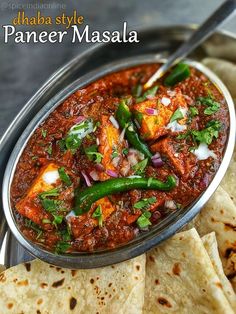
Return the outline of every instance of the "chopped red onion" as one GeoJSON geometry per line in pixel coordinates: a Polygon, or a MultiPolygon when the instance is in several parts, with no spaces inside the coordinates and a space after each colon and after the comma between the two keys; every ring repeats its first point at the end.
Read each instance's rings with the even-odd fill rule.
{"type": "Polygon", "coordinates": [[[113,117],[115,116],[110,116],[109,121],[110,119],[110,121],[116,129],[119,129],[119,124],[115,118],[113,117]]]}
{"type": "Polygon", "coordinates": [[[177,207],[174,201],[172,200],[166,200],[165,203],[165,207],[172,210],[175,210],[177,207]]]}
{"type": "Polygon", "coordinates": [[[81,171],[81,173],[84,178],[87,185],[88,186],[92,186],[91,182],[89,178],[85,172],[83,171],[81,171]]]}
{"type": "Polygon", "coordinates": [[[79,124],[80,123],[86,119],[84,116],[78,116],[75,121],[75,122],[79,124]]]}
{"type": "Polygon", "coordinates": [[[161,153],[157,152],[151,157],[152,161],[153,159],[157,159],[161,158],[160,154],[161,153]]]}
{"type": "Polygon", "coordinates": [[[89,173],[89,174],[91,178],[95,181],[98,181],[99,179],[98,173],[94,170],[89,173]]]}
{"type": "Polygon", "coordinates": [[[158,113],[157,109],[150,108],[146,108],[145,110],[148,115],[157,115],[158,113]]]}
{"type": "Polygon", "coordinates": [[[116,178],[118,177],[118,175],[115,171],[111,170],[107,169],[109,170],[106,170],[106,173],[110,176],[116,178]]]}
{"type": "Polygon", "coordinates": [[[100,172],[104,171],[104,166],[102,164],[98,163],[96,163],[95,166],[96,170],[100,171],[100,172]]]}
{"type": "Polygon", "coordinates": [[[125,130],[127,129],[124,128],[121,133],[119,137],[119,141],[120,143],[123,142],[125,134],[125,130]]]}
{"type": "Polygon", "coordinates": [[[154,166],[155,167],[157,168],[163,166],[164,164],[163,160],[161,159],[160,154],[158,151],[153,157],[152,155],[152,162],[154,166]]]}
{"type": "Polygon", "coordinates": [[[128,173],[130,169],[130,165],[128,161],[126,160],[124,160],[123,163],[121,170],[120,168],[120,173],[124,176],[126,176],[128,173]]]}

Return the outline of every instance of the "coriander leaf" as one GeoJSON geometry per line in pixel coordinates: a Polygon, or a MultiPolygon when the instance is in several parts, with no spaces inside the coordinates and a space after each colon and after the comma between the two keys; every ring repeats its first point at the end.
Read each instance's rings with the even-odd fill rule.
{"type": "Polygon", "coordinates": [[[37,232],[36,240],[37,240],[42,236],[43,232],[44,231],[40,229],[37,224],[36,224],[32,221],[29,219],[25,218],[24,223],[25,221],[25,226],[35,231],[36,232],[37,232]]]}
{"type": "Polygon", "coordinates": [[[129,149],[128,148],[124,148],[122,151],[123,154],[126,155],[129,153],[129,149]]]}
{"type": "Polygon", "coordinates": [[[158,86],[155,86],[151,88],[146,91],[143,95],[143,96],[137,98],[136,101],[138,103],[139,103],[147,99],[147,96],[152,96],[154,97],[158,89],[158,86]]]}
{"type": "Polygon", "coordinates": [[[144,211],[140,217],[138,218],[136,222],[137,222],[138,227],[142,229],[142,228],[146,228],[147,226],[152,225],[151,221],[148,219],[151,217],[151,213],[147,211],[144,211]]]}
{"type": "Polygon", "coordinates": [[[208,107],[204,110],[204,114],[209,115],[211,115],[218,111],[220,107],[220,104],[210,97],[199,97],[198,100],[200,103],[208,107]]]}
{"type": "Polygon", "coordinates": [[[47,130],[42,129],[41,131],[43,138],[46,138],[47,134],[47,130]]]}
{"type": "Polygon", "coordinates": [[[63,182],[68,186],[72,185],[72,182],[69,175],[65,172],[65,168],[64,167],[60,167],[58,170],[58,171],[60,178],[62,181],[63,182]]]}
{"type": "Polygon", "coordinates": [[[46,151],[50,156],[52,153],[52,144],[51,142],[46,150],[46,151]]]}
{"type": "Polygon", "coordinates": [[[178,108],[173,114],[170,120],[170,122],[172,122],[176,120],[180,120],[180,119],[184,118],[184,116],[180,108],[178,108]]]}
{"type": "Polygon", "coordinates": [[[119,154],[117,150],[113,150],[112,154],[111,155],[112,160],[113,159],[119,156],[119,154]]]}
{"type": "Polygon", "coordinates": [[[137,164],[133,166],[133,170],[135,171],[135,174],[142,174],[144,171],[148,163],[148,158],[147,158],[143,160],[138,163],[137,164]]]}
{"type": "Polygon", "coordinates": [[[194,139],[195,140],[201,143],[205,143],[208,145],[212,143],[213,139],[218,137],[219,135],[219,131],[221,127],[221,123],[219,121],[213,120],[209,122],[208,122],[205,129],[199,131],[195,130],[192,131],[192,135],[194,139]]]}
{"type": "Polygon", "coordinates": [[[96,163],[101,163],[103,156],[101,153],[95,152],[87,152],[87,155],[91,155],[96,163]]]}
{"type": "MultiPolygon", "coordinates": [[[[145,209],[149,207],[150,207],[150,205],[154,204],[156,201],[157,200],[156,197],[149,197],[151,198],[143,199],[142,200],[135,203],[134,206],[135,209],[145,209]]],[[[152,179],[151,177],[150,179],[152,179]]]]}
{"type": "Polygon", "coordinates": [[[53,224],[57,226],[57,225],[62,223],[63,219],[63,216],[59,215],[52,214],[54,218],[53,223],[53,224]]]}
{"type": "Polygon", "coordinates": [[[55,253],[59,254],[61,253],[65,253],[70,247],[71,246],[70,243],[64,241],[60,241],[58,242],[57,243],[55,249],[55,253]]]}
{"type": "Polygon", "coordinates": [[[76,151],[80,146],[82,141],[78,137],[76,134],[72,134],[68,135],[65,139],[65,146],[67,150],[71,150],[73,154],[74,153],[76,152],[76,151]]]}
{"type": "Polygon", "coordinates": [[[71,233],[69,228],[67,225],[67,229],[62,230],[58,231],[58,233],[61,237],[63,241],[70,241],[71,239],[71,233]]]}
{"type": "Polygon", "coordinates": [[[48,219],[42,219],[42,223],[45,224],[50,224],[52,222],[48,219]]]}
{"type": "Polygon", "coordinates": [[[193,117],[199,114],[199,112],[197,108],[198,107],[194,107],[192,106],[189,108],[190,112],[190,116],[193,117]]]}
{"type": "Polygon", "coordinates": [[[102,210],[101,205],[99,205],[95,210],[92,215],[93,218],[97,218],[99,226],[100,227],[102,227],[103,223],[102,210]]]}
{"type": "Polygon", "coordinates": [[[56,211],[61,204],[62,202],[58,200],[49,199],[47,198],[43,198],[45,199],[41,199],[41,202],[44,209],[49,212],[53,212],[56,211]]]}

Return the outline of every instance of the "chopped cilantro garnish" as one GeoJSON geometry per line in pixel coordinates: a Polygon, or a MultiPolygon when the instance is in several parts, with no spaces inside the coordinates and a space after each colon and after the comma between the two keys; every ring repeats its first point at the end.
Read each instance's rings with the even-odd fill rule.
{"type": "Polygon", "coordinates": [[[42,129],[41,132],[44,139],[47,135],[47,130],[42,129]]]}
{"type": "Polygon", "coordinates": [[[192,135],[196,141],[201,142],[199,143],[204,143],[208,144],[208,145],[212,143],[213,138],[217,138],[219,135],[219,131],[221,127],[221,125],[220,121],[215,120],[211,120],[213,121],[208,122],[205,129],[199,131],[195,130],[193,130],[191,131],[192,135]]]}
{"type": "Polygon", "coordinates": [[[45,224],[50,224],[52,222],[48,219],[42,219],[42,223],[45,224]]]}
{"type": "Polygon", "coordinates": [[[61,224],[63,220],[63,216],[54,214],[52,214],[54,218],[54,219],[52,223],[56,226],[59,224],[61,224]]]}
{"type": "Polygon", "coordinates": [[[97,218],[99,227],[102,227],[103,223],[102,210],[101,205],[99,205],[95,210],[92,215],[93,218],[97,218]]]}
{"type": "Polygon", "coordinates": [[[184,116],[180,108],[178,108],[173,114],[170,120],[170,122],[172,122],[176,120],[179,120],[184,118],[184,116]]]}
{"type": "Polygon", "coordinates": [[[149,89],[145,92],[144,92],[143,96],[137,98],[136,101],[138,103],[139,103],[147,99],[147,96],[155,96],[156,93],[158,89],[158,86],[155,86],[149,89]]]}
{"type": "Polygon", "coordinates": [[[135,170],[135,174],[139,175],[143,173],[148,163],[148,158],[147,158],[134,165],[133,168],[134,172],[135,170]]]}
{"type": "Polygon", "coordinates": [[[193,117],[197,115],[198,115],[199,111],[198,111],[197,107],[190,106],[192,107],[189,108],[190,112],[190,116],[193,117]]]}
{"type": "Polygon", "coordinates": [[[119,156],[119,154],[117,150],[113,150],[111,157],[113,159],[119,156]]]}
{"type": "Polygon", "coordinates": [[[58,208],[62,203],[62,201],[58,200],[51,199],[45,198],[40,200],[42,201],[41,202],[44,209],[49,212],[53,212],[57,210],[58,208]]]}
{"type": "Polygon", "coordinates": [[[84,149],[85,153],[89,159],[96,162],[96,163],[100,163],[102,161],[103,155],[97,151],[97,145],[91,145],[91,146],[84,149]]]}
{"type": "Polygon", "coordinates": [[[141,216],[137,219],[137,223],[138,227],[142,229],[143,228],[145,228],[149,226],[150,225],[152,225],[151,221],[149,220],[151,216],[151,213],[148,211],[144,211],[141,216]]]}
{"type": "Polygon", "coordinates": [[[208,107],[204,110],[204,114],[209,115],[211,115],[218,111],[220,107],[220,104],[212,99],[211,97],[199,97],[198,100],[200,103],[208,107]]]}
{"type": "Polygon", "coordinates": [[[75,134],[72,134],[68,135],[65,139],[65,146],[67,150],[71,150],[73,154],[74,154],[79,147],[80,147],[82,140],[75,134]]]}
{"type": "Polygon", "coordinates": [[[69,176],[65,171],[65,169],[66,168],[62,167],[58,169],[58,171],[60,178],[62,181],[63,182],[68,186],[69,186],[73,183],[72,182],[69,176]]]}
{"type": "Polygon", "coordinates": [[[151,198],[146,198],[139,201],[134,204],[134,208],[137,209],[146,209],[156,202],[157,198],[156,200],[156,197],[149,197],[151,198]]]}
{"type": "Polygon", "coordinates": [[[129,153],[129,149],[128,148],[124,148],[122,151],[123,154],[126,155],[129,153]]]}
{"type": "Polygon", "coordinates": [[[70,247],[71,246],[70,243],[64,241],[60,241],[58,242],[57,243],[55,249],[55,253],[59,254],[61,253],[65,253],[70,247]]]}
{"type": "Polygon", "coordinates": [[[50,156],[52,153],[52,144],[51,142],[46,150],[46,151],[50,156]]]}
{"type": "Polygon", "coordinates": [[[25,218],[25,226],[29,228],[30,228],[36,232],[37,232],[36,240],[37,240],[42,236],[43,232],[38,226],[38,225],[34,223],[34,222],[29,219],[25,218]]]}

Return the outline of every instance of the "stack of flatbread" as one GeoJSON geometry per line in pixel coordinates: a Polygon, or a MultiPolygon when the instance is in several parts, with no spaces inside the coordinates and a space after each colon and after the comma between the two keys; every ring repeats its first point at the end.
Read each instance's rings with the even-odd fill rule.
{"type": "MultiPolygon", "coordinates": [[[[141,313],[148,314],[168,313],[185,314],[209,314],[213,313],[226,314],[236,313],[236,265],[236,185],[235,181],[236,163],[236,151],[227,172],[220,186],[199,214],[184,230],[146,254],[120,264],[93,270],[72,270],[56,267],[37,260],[13,267],[0,273],[0,314],[10,313],[19,314],[58,314],[63,313],[106,314],[137,314],[141,313]]],[[[213,70],[226,84],[236,101],[236,65],[224,60],[212,58],[203,59],[203,63],[213,70]]],[[[210,45],[207,49],[220,56],[220,50],[214,49],[210,45]]]]}

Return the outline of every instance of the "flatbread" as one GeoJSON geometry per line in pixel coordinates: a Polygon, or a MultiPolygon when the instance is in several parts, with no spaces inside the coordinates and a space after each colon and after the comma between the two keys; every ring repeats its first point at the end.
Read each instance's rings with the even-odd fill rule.
{"type": "Polygon", "coordinates": [[[233,201],[236,207],[236,151],[235,151],[231,160],[229,166],[223,179],[221,182],[221,187],[225,188],[224,189],[229,195],[232,201],[233,201]]]}
{"type": "Polygon", "coordinates": [[[235,89],[236,81],[236,65],[233,63],[225,60],[214,58],[206,58],[202,60],[202,63],[209,68],[219,76],[219,77],[224,83],[229,90],[235,101],[236,99],[236,87],[235,89]]]}
{"type": "Polygon", "coordinates": [[[195,228],[191,230],[179,233],[147,254],[145,289],[145,293],[144,314],[170,313],[187,314],[202,314],[215,313],[224,314],[234,313],[222,289],[220,281],[212,265],[211,261],[195,228]]]}
{"type": "Polygon", "coordinates": [[[231,284],[225,275],[224,272],[220,258],[218,250],[217,240],[216,239],[215,232],[212,232],[202,237],[202,241],[205,248],[211,260],[213,266],[219,278],[222,285],[222,288],[224,293],[232,307],[235,312],[236,312],[236,297],[235,293],[231,284]]]}
{"type": "Polygon", "coordinates": [[[64,269],[50,265],[38,260],[16,266],[11,268],[0,274],[0,312],[5,314],[9,313],[20,314],[27,314],[31,313],[50,314],[84,313],[89,314],[102,313],[142,313],[145,278],[145,255],[133,259],[116,265],[98,269],[86,270],[74,270],[64,269]]]}
{"type": "Polygon", "coordinates": [[[236,275],[236,207],[228,194],[222,187],[219,187],[201,211],[194,221],[190,223],[189,227],[195,226],[200,235],[203,236],[208,233],[214,231],[216,235],[219,251],[223,266],[226,276],[232,280],[236,275]]]}
{"type": "Polygon", "coordinates": [[[233,38],[218,36],[218,34],[214,34],[216,35],[211,36],[211,38],[204,43],[203,46],[207,54],[208,55],[212,57],[223,58],[225,58],[232,61],[236,61],[236,42],[234,38],[233,38]]]}

